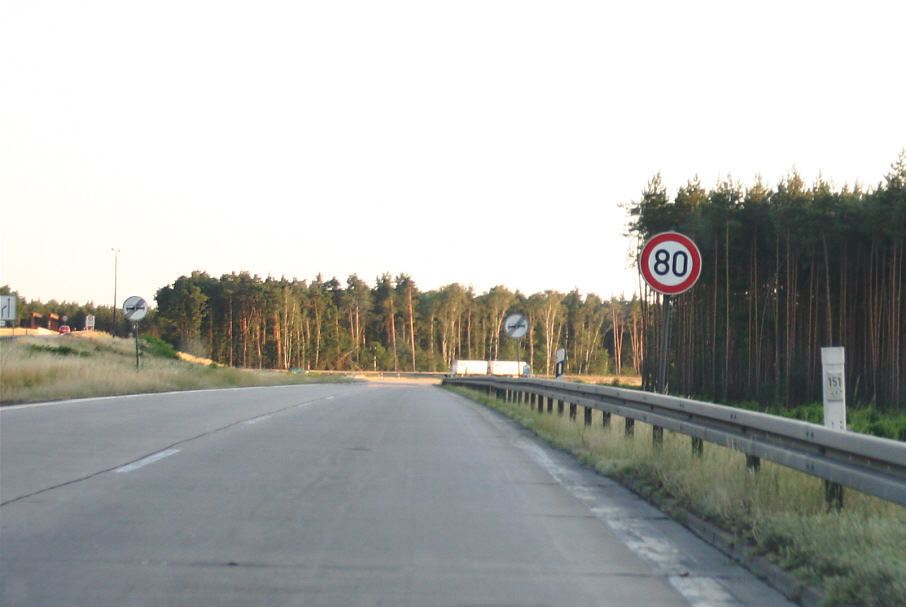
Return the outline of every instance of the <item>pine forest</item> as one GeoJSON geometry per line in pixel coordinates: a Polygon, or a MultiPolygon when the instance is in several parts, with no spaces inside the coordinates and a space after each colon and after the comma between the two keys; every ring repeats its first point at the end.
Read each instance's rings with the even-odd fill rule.
{"type": "MultiPolygon", "coordinates": [[[[821,400],[821,346],[845,346],[847,400],[890,410],[906,410],[906,152],[877,187],[836,186],[820,178],[809,186],[794,170],[773,187],[757,178],[751,186],[727,178],[708,190],[693,178],[669,197],[659,174],[650,179],[639,200],[622,202],[627,217],[626,237],[637,249],[652,235],[671,230],[692,237],[702,254],[702,274],[693,288],[670,299],[668,392],[719,402],[748,401],[790,407],[821,400]]],[[[408,274],[378,276],[371,285],[354,273],[343,281],[319,275],[311,280],[263,278],[242,272],[215,277],[199,270],[159,289],[147,330],[181,349],[225,365],[250,368],[444,372],[455,359],[515,359],[518,351],[537,375],[552,375],[558,348],[567,351],[566,374],[579,376],[640,375],[646,388],[653,389],[663,326],[663,297],[640,282],[641,293],[628,299],[550,290],[528,296],[499,285],[481,294],[458,282],[423,292],[408,274]],[[501,326],[508,313],[525,313],[532,329],[520,342],[505,337],[501,326]]],[[[67,312],[75,326],[86,313],[96,314],[99,329],[113,322],[110,308],[21,301],[22,310],[67,312]]]]}

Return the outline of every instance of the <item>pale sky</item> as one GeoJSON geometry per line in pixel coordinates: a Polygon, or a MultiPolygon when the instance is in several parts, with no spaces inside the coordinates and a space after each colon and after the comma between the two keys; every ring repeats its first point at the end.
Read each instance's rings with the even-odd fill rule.
{"type": "Polygon", "coordinates": [[[637,289],[638,275],[627,259],[626,216],[617,204],[638,200],[649,179],[659,171],[671,193],[697,175],[706,189],[729,175],[749,187],[759,173],[772,187],[795,167],[810,186],[819,174],[837,184],[878,185],[906,145],[906,3],[810,1],[474,1],[98,2],[4,0],[0,9],[0,280],[28,299],[113,303],[115,247],[118,253],[117,306],[134,294],[153,302],[156,290],[197,269],[216,277],[232,271],[303,279],[358,276],[370,284],[383,272],[409,274],[424,291],[457,281],[481,293],[498,284],[529,294],[551,289],[608,296],[637,289]]]}

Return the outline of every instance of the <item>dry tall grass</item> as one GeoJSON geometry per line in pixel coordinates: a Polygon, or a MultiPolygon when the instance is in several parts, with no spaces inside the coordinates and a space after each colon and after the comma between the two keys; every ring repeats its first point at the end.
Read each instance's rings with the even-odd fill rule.
{"type": "Polygon", "coordinates": [[[568,416],[534,411],[527,405],[490,399],[479,392],[455,389],[510,416],[556,446],[575,454],[579,459],[601,473],[625,480],[651,494],[667,497],[691,513],[729,531],[752,547],[752,553],[765,555],[795,574],[803,586],[818,585],[826,591],[825,605],[857,605],[867,607],[906,605],[906,508],[851,490],[846,490],[844,510],[828,512],[824,494],[824,483],[819,479],[763,460],[757,472],[747,468],[745,454],[707,443],[701,456],[694,455],[689,437],[665,431],[662,442],[654,448],[651,425],[636,423],[633,436],[626,436],[624,419],[614,415],[606,428],[599,412],[594,415],[594,424],[585,427],[581,413],[575,421],[568,416]]]}
{"type": "MultiPolygon", "coordinates": [[[[28,336],[0,342],[0,402],[5,404],[177,390],[258,385],[272,385],[312,381],[315,376],[295,375],[271,371],[252,371],[203,365],[152,355],[142,347],[138,369],[136,363],[135,340],[106,337],[87,339],[75,334],[68,336],[28,336]]],[[[331,381],[319,377],[318,381],[331,381]]]]}

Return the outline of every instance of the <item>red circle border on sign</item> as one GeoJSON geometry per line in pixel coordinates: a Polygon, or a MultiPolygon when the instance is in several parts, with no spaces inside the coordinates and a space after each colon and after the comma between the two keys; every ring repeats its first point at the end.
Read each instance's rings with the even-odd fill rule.
{"type": "Polygon", "coordinates": [[[676,295],[684,292],[693,286],[700,276],[702,268],[701,254],[696,244],[689,237],[677,232],[662,232],[652,237],[643,245],[639,260],[639,268],[647,284],[656,291],[668,295],[676,295]],[[659,282],[650,272],[648,268],[648,259],[656,247],[664,241],[673,241],[678,243],[689,251],[692,258],[693,269],[688,278],[677,285],[665,285],[659,282]]]}

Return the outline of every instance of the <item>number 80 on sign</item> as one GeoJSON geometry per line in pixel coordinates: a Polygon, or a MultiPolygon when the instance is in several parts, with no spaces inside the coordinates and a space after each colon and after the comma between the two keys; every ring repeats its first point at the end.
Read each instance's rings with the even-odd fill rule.
{"type": "Polygon", "coordinates": [[[700,252],[694,242],[685,235],[674,232],[663,232],[652,237],[644,244],[639,259],[640,271],[650,287],[659,292],[668,295],[675,295],[690,289],[700,276],[702,264],[700,252]]]}

